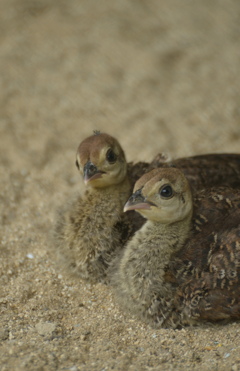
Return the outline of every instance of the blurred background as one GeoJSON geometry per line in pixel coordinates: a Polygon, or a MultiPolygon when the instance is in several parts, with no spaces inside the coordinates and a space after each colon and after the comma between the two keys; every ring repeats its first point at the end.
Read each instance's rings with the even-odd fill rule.
{"type": "MultiPolygon", "coordinates": [[[[102,359],[109,360],[109,367],[115,364],[117,346],[120,356],[131,349],[141,368],[141,357],[149,357],[149,364],[158,365],[161,359],[177,363],[190,361],[190,370],[193,360],[200,358],[192,353],[191,346],[201,347],[199,336],[205,336],[226,346],[239,343],[235,330],[227,328],[220,335],[228,334],[228,340],[222,340],[200,331],[192,337],[187,333],[182,335],[187,341],[187,356],[183,356],[179,335],[171,346],[174,352],[155,349],[154,337],[149,340],[148,333],[135,323],[131,333],[127,332],[126,321],[119,312],[114,312],[109,290],[103,287],[90,289],[82,282],[69,282],[66,277],[59,274],[50,234],[56,219],[56,210],[79,188],[80,178],[75,166],[75,153],[79,143],[97,129],[117,137],[124,149],[129,161],[148,161],[159,152],[164,152],[173,158],[209,152],[240,152],[240,0],[234,0],[31,0],[0,0],[0,7],[0,202],[1,263],[0,268],[0,305],[4,310],[1,315],[0,326],[11,337],[0,331],[0,339],[8,339],[3,350],[6,369],[33,370],[32,353],[40,370],[62,369],[58,365],[77,365],[83,351],[83,369],[92,370],[87,360],[96,360],[96,370],[104,369],[102,359]],[[63,348],[57,353],[34,329],[39,320],[53,321],[60,330],[63,348]],[[84,333],[95,333],[95,345],[88,349],[75,350],[75,339],[88,339],[84,333]],[[59,360],[52,368],[48,357],[51,352],[71,358],[71,363],[59,360]],[[103,338],[113,341],[113,348],[103,348],[103,338]],[[74,336],[71,330],[79,320],[81,324],[74,336]],[[139,352],[136,342],[144,349],[151,350],[139,352]],[[23,358],[27,351],[29,358],[23,358]]],[[[213,353],[202,368],[231,369],[232,356],[218,357],[213,353]]],[[[162,334],[163,338],[171,335],[171,331],[162,334]]],[[[226,354],[231,354],[229,348],[223,348],[226,354]]],[[[125,362],[119,370],[127,369],[125,362]]]]}
{"type": "Polygon", "coordinates": [[[42,161],[52,162],[59,154],[59,150],[74,151],[81,140],[92,133],[92,129],[98,129],[117,136],[131,159],[147,158],[159,151],[169,152],[173,157],[200,153],[239,150],[240,126],[240,5],[238,0],[166,1],[153,0],[89,1],[69,0],[0,0],[0,46],[1,94],[0,127],[2,140],[1,155],[5,160],[9,142],[13,144],[11,161],[16,160],[16,152],[23,159],[29,154],[35,167],[42,161]]]}

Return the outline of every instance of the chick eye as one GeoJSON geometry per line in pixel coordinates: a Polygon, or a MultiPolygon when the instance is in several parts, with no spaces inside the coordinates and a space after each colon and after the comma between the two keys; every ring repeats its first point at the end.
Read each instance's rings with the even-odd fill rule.
{"type": "Polygon", "coordinates": [[[117,155],[114,153],[112,149],[109,149],[107,152],[106,157],[107,161],[111,164],[115,163],[117,159],[117,155]]]}
{"type": "Polygon", "coordinates": [[[173,191],[171,186],[169,185],[165,185],[160,189],[159,193],[161,197],[166,198],[171,198],[173,194],[173,191]]]}

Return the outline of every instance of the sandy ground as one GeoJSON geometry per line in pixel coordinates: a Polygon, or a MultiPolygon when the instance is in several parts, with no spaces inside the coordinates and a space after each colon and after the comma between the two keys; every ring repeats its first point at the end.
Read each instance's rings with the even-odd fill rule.
{"type": "Polygon", "coordinates": [[[210,152],[239,152],[240,134],[240,0],[167,0],[118,0],[0,0],[0,149],[1,157],[0,180],[1,219],[0,234],[1,241],[0,288],[0,370],[7,370],[85,370],[98,370],[240,370],[240,323],[177,330],[154,330],[121,312],[115,302],[110,288],[100,284],[94,286],[66,276],[59,268],[51,235],[55,220],[55,210],[83,186],[75,167],[75,152],[79,143],[95,129],[107,132],[117,137],[126,151],[128,160],[149,160],[159,151],[167,152],[173,157],[210,152]]]}

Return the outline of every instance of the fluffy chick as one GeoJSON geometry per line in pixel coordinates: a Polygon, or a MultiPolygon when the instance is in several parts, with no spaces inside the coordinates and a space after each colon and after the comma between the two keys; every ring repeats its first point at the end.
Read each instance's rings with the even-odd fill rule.
{"type": "Polygon", "coordinates": [[[95,282],[107,280],[107,269],[110,262],[131,235],[142,226],[144,219],[133,212],[129,215],[123,214],[123,206],[131,194],[134,181],[150,168],[148,163],[127,164],[124,152],[117,140],[109,135],[97,132],[83,141],[77,151],[76,164],[86,185],[86,191],[80,196],[69,204],[60,212],[55,232],[59,251],[67,271],[89,281],[95,282]]]}
{"type": "Polygon", "coordinates": [[[126,204],[124,211],[135,210],[146,218],[147,222],[143,226],[126,245],[121,258],[113,268],[113,276],[112,281],[118,301],[126,310],[155,327],[176,327],[198,323],[205,320],[214,321],[225,319],[236,319],[240,317],[240,191],[226,188],[204,190],[193,198],[188,180],[179,169],[171,169],[156,169],[140,178],[134,188],[134,192],[126,204]]]}

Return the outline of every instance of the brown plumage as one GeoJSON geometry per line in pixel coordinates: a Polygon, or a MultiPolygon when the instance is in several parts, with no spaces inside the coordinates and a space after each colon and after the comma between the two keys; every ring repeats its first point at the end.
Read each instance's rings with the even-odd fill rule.
{"type": "Polygon", "coordinates": [[[219,154],[209,154],[199,155],[162,162],[161,159],[156,156],[155,161],[152,162],[152,168],[163,167],[175,167],[181,170],[185,175],[190,183],[193,190],[197,190],[217,186],[240,187],[240,154],[221,153],[219,154]]]}
{"type": "Polygon", "coordinates": [[[189,183],[183,173],[177,169],[157,169],[145,175],[136,183],[133,194],[125,206],[125,211],[136,210],[148,220],[145,224],[126,245],[121,257],[112,267],[113,275],[112,282],[116,292],[116,296],[123,307],[138,317],[156,327],[175,327],[198,323],[202,321],[216,321],[226,319],[240,319],[240,190],[223,187],[203,190],[193,196],[189,183]]]}

